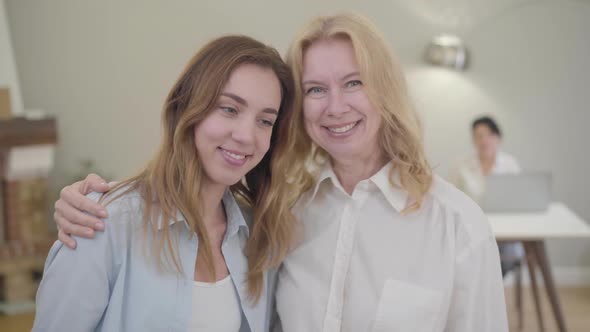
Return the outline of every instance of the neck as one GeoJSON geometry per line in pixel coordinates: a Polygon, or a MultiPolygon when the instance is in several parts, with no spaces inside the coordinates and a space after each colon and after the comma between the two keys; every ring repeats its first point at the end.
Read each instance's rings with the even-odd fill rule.
{"type": "Polygon", "coordinates": [[[364,158],[359,158],[341,159],[331,158],[332,166],[335,174],[345,190],[348,194],[352,194],[353,191],[357,184],[361,181],[369,178],[378,172],[388,161],[383,153],[379,153],[371,155],[364,158]]]}
{"type": "Polygon", "coordinates": [[[480,154],[479,157],[480,163],[483,165],[490,165],[495,163],[496,155],[497,154],[480,154]]]}
{"type": "Polygon", "coordinates": [[[225,213],[223,207],[222,200],[224,193],[227,188],[226,186],[216,184],[212,184],[208,181],[204,181],[201,190],[202,209],[201,214],[203,218],[203,222],[206,229],[210,232],[218,228],[220,225],[225,224],[225,213]]]}
{"type": "Polygon", "coordinates": [[[490,174],[494,166],[496,158],[495,154],[491,155],[479,155],[480,164],[482,172],[486,176],[490,174]]]}

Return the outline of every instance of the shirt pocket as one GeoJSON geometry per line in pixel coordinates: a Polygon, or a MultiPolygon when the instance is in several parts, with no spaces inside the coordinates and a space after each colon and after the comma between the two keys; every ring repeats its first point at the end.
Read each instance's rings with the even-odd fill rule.
{"type": "Polygon", "coordinates": [[[440,314],[442,299],[442,292],[426,288],[404,281],[390,279],[385,281],[373,326],[371,332],[429,332],[443,330],[441,329],[436,329],[436,324],[440,314]]]}

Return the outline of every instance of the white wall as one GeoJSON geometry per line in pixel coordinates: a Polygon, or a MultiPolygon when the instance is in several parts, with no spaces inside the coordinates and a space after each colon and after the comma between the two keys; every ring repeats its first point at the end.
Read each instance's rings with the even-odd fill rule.
{"type": "Polygon", "coordinates": [[[4,0],[0,0],[0,87],[4,88],[8,87],[10,89],[11,105],[12,112],[14,115],[18,115],[22,114],[23,108],[23,103],[14,58],[10,32],[6,14],[4,0]]]}
{"type": "MultiPolygon", "coordinates": [[[[505,133],[505,149],[515,155],[526,169],[549,170],[554,174],[554,198],[563,201],[586,220],[590,222],[590,177],[587,172],[590,167],[590,151],[587,127],[590,120],[590,3],[563,1],[532,1],[525,5],[506,12],[484,25],[464,32],[473,54],[472,68],[464,74],[414,67],[409,70],[409,78],[424,115],[429,155],[434,163],[440,165],[441,171],[446,170],[452,157],[469,148],[469,120],[481,113],[493,114],[500,121],[505,133]]],[[[574,241],[553,241],[549,243],[550,258],[556,265],[569,266],[580,264],[590,267],[590,240],[574,241]]]]}
{"type": "MultiPolygon", "coordinates": [[[[75,168],[78,158],[95,157],[102,172],[117,178],[128,176],[149,158],[159,139],[159,114],[162,101],[185,62],[204,41],[224,33],[243,33],[259,38],[284,51],[297,28],[312,15],[344,9],[358,10],[372,18],[394,46],[406,67],[412,90],[424,119],[429,157],[443,175],[450,163],[470,151],[469,125],[474,116],[484,113],[492,114],[499,120],[505,132],[505,149],[517,156],[525,168],[550,170],[554,174],[556,199],[562,200],[585,219],[590,220],[589,179],[590,158],[586,128],[590,120],[590,36],[590,3],[581,1],[518,1],[514,0],[482,1],[455,0],[438,2],[427,0],[403,1],[228,1],[119,1],[115,0],[91,1],[57,0],[46,2],[30,0],[7,0],[7,8],[26,106],[44,108],[58,115],[61,141],[58,153],[58,177],[62,180],[75,168]],[[466,73],[457,73],[421,65],[421,50],[432,36],[445,31],[457,33],[465,38],[472,55],[472,66],[466,73]]],[[[551,241],[549,248],[551,259],[560,266],[590,265],[590,241],[551,241]]]]}

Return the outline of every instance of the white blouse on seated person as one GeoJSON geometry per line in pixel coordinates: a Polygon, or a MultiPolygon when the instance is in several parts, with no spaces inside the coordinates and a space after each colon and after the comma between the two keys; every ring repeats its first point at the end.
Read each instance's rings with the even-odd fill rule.
{"type": "Polygon", "coordinates": [[[388,174],[392,164],[387,165],[372,177],[359,183],[350,196],[344,191],[328,162],[317,179],[316,185],[299,200],[294,211],[302,225],[303,240],[288,256],[280,269],[276,295],[276,307],[280,324],[275,324],[275,331],[295,332],[304,331],[340,331],[347,332],[370,331],[410,331],[497,332],[508,331],[504,296],[497,245],[485,216],[474,202],[453,186],[438,177],[434,178],[432,187],[419,210],[406,214],[400,213],[408,205],[408,193],[389,184],[388,174]]]}
{"type": "MultiPolygon", "coordinates": [[[[482,197],[485,191],[486,177],[484,174],[478,157],[474,155],[461,161],[451,170],[450,181],[462,191],[466,193],[470,197],[477,202],[481,202],[482,197]]],[[[497,175],[504,174],[517,174],[521,172],[521,168],[515,158],[511,155],[503,151],[499,151],[496,156],[495,162],[489,174],[497,175]]]]}
{"type": "MultiPolygon", "coordinates": [[[[479,158],[474,155],[459,162],[451,172],[450,180],[455,186],[477,202],[481,204],[486,187],[486,175],[484,175],[479,158]]],[[[499,151],[496,156],[495,162],[490,172],[491,175],[513,174],[517,174],[522,171],[516,159],[511,155],[503,151],[499,151]]],[[[515,242],[502,242],[500,245],[500,254],[502,259],[508,262],[520,259],[525,256],[524,249],[521,243],[515,242]]]]}

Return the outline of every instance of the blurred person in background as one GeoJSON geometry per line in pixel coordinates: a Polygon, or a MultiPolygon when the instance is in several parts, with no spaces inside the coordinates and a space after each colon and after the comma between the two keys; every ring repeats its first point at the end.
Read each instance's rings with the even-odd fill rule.
{"type": "MultiPolygon", "coordinates": [[[[502,137],[502,132],[496,121],[487,115],[474,120],[471,126],[471,130],[475,154],[469,157],[464,159],[455,166],[451,172],[451,182],[461,190],[477,202],[481,203],[485,191],[486,183],[486,179],[489,175],[510,174],[516,174],[521,172],[521,168],[515,158],[501,149],[502,137]]],[[[520,242],[505,242],[503,241],[498,244],[500,253],[503,277],[509,272],[520,262],[524,255],[524,251],[520,242]]]]}

